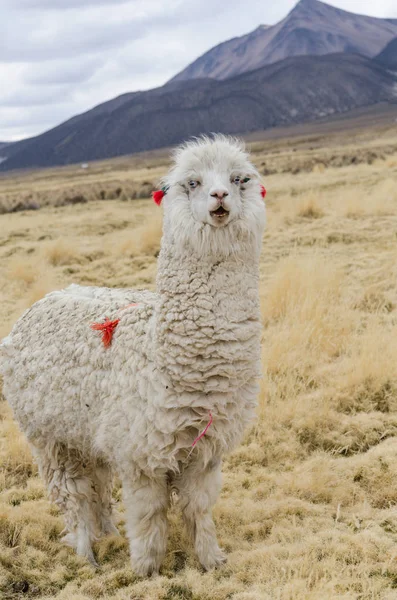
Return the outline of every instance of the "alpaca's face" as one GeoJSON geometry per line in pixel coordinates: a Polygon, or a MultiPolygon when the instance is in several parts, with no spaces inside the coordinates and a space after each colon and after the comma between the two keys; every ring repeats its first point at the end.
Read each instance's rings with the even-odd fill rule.
{"type": "Polygon", "coordinates": [[[238,165],[234,164],[224,165],[214,164],[212,168],[192,168],[187,179],[181,183],[189,199],[192,215],[196,221],[216,227],[224,227],[240,216],[243,209],[243,194],[246,189],[246,185],[250,179],[245,164],[238,165]]]}
{"type": "MultiPolygon", "coordinates": [[[[211,139],[202,139],[189,143],[177,151],[175,164],[165,181],[169,188],[165,199],[166,217],[170,227],[180,236],[188,236],[193,241],[195,231],[204,228],[214,232],[214,237],[219,230],[231,230],[227,238],[231,240],[236,233],[243,230],[262,233],[265,219],[265,210],[258,173],[239,143],[221,136],[211,139]]],[[[199,235],[200,240],[204,239],[199,235]]]]}
{"type": "Polygon", "coordinates": [[[199,144],[193,143],[180,152],[173,174],[180,192],[179,196],[189,207],[193,217],[197,222],[216,227],[224,227],[242,216],[243,211],[248,209],[249,199],[245,198],[254,184],[259,194],[260,190],[256,171],[247,158],[246,154],[236,145],[224,139],[219,140],[203,142],[199,144]]]}

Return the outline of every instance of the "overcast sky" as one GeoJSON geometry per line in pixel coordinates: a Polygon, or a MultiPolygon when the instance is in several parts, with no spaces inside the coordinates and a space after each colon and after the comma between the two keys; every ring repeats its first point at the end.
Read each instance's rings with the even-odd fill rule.
{"type": "MultiPolygon", "coordinates": [[[[261,24],[273,24],[283,18],[295,4],[294,0],[183,0],[0,0],[0,141],[13,140],[38,134],[81,112],[125,92],[151,88],[161,85],[211,47],[226,39],[247,33],[261,24]]],[[[397,18],[397,0],[328,0],[329,4],[354,12],[381,17],[397,18]]]]}

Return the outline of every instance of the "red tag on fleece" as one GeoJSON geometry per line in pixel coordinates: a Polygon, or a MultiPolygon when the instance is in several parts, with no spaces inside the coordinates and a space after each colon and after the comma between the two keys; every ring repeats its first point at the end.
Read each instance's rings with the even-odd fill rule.
{"type": "Polygon", "coordinates": [[[105,347],[110,347],[112,339],[114,330],[117,326],[120,320],[118,319],[111,321],[106,317],[104,323],[94,323],[91,325],[91,329],[102,332],[102,341],[105,347]]]}

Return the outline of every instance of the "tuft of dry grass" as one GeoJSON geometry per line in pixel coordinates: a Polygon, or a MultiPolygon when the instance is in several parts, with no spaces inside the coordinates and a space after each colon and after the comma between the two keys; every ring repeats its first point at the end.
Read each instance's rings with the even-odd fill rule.
{"type": "Polygon", "coordinates": [[[159,252],[162,232],[162,212],[156,207],[152,208],[153,213],[149,215],[146,222],[132,232],[127,232],[122,241],[115,246],[115,254],[122,256],[137,257],[142,255],[157,256],[159,252]]]}
{"type": "Polygon", "coordinates": [[[324,216],[324,211],[315,197],[313,193],[299,202],[297,202],[296,213],[298,217],[313,219],[320,218],[324,216]]]}
{"type": "Polygon", "coordinates": [[[59,239],[54,242],[50,243],[45,249],[45,255],[49,263],[53,266],[62,266],[75,263],[79,258],[79,253],[77,249],[71,245],[67,239],[59,239]]]}
{"type": "MultiPolygon", "coordinates": [[[[267,176],[269,224],[261,258],[262,348],[263,372],[257,420],[242,444],[224,463],[224,488],[214,511],[221,545],[227,550],[228,564],[218,571],[202,573],[183,529],[177,506],[170,508],[170,540],[161,576],[139,581],[130,568],[120,487],[116,485],[114,496],[120,507],[120,538],[103,538],[94,547],[102,569],[97,571],[58,542],[63,523],[57,509],[49,504],[25,439],[19,433],[6,402],[0,401],[0,596],[12,600],[23,597],[64,600],[132,600],[335,600],[396,600],[397,473],[397,344],[395,335],[397,298],[395,249],[397,224],[397,175],[392,158],[383,149],[373,150],[372,141],[339,144],[330,136],[329,144],[316,140],[302,142],[292,158],[291,148],[278,146],[269,158],[266,143],[256,142],[254,157],[259,167],[273,173],[267,176]],[[312,167],[320,161],[326,168],[312,167]]],[[[105,163],[90,173],[94,186],[89,203],[77,202],[57,207],[44,204],[40,211],[0,216],[0,333],[6,333],[23,309],[46,292],[73,283],[133,287],[154,287],[161,229],[161,212],[147,200],[132,199],[131,181],[146,189],[163,174],[166,164],[164,157],[146,158],[130,172],[118,163],[105,163]]],[[[78,190],[77,177],[87,177],[71,170],[37,173],[33,186],[56,186],[78,190]]],[[[23,182],[7,183],[9,196],[18,195],[23,182]]]]}
{"type": "Polygon", "coordinates": [[[20,282],[25,286],[29,286],[34,283],[37,277],[37,273],[33,264],[25,259],[18,258],[11,261],[9,268],[9,276],[10,278],[20,282]]]}
{"type": "Polygon", "coordinates": [[[33,468],[32,459],[26,439],[20,435],[17,425],[12,419],[12,414],[10,409],[5,402],[1,402],[0,407],[0,461],[1,468],[0,491],[7,490],[17,483],[22,484],[26,482],[28,476],[37,470],[33,468]]]}

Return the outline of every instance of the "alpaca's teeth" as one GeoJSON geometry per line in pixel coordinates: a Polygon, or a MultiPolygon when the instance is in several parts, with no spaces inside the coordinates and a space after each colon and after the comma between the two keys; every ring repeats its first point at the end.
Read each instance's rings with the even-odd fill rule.
{"type": "Polygon", "coordinates": [[[218,209],[211,211],[211,215],[213,216],[222,217],[229,214],[229,211],[228,211],[222,207],[218,207],[218,209]]]}

